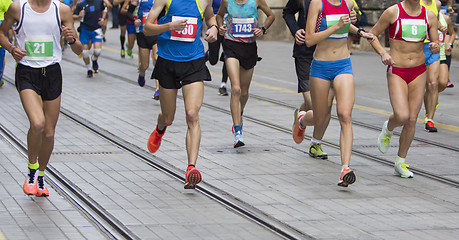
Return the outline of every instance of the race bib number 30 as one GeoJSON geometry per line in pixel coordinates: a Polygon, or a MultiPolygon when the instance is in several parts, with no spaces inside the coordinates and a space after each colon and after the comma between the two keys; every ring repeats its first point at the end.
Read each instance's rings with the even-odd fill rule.
{"type": "Polygon", "coordinates": [[[25,41],[25,46],[26,54],[25,59],[32,60],[48,60],[53,58],[53,37],[49,35],[47,36],[26,36],[25,41]]]}
{"type": "Polygon", "coordinates": [[[172,18],[172,22],[180,20],[186,19],[187,21],[186,27],[181,31],[172,30],[171,33],[171,40],[174,40],[188,42],[194,42],[197,34],[197,18],[191,17],[183,17],[173,16],[172,18]]]}
{"type": "Polygon", "coordinates": [[[402,31],[402,39],[409,42],[418,42],[424,40],[426,36],[427,30],[427,26],[424,19],[401,19],[402,31]]]}
{"type": "Polygon", "coordinates": [[[253,32],[254,26],[254,18],[233,18],[232,20],[233,26],[232,30],[233,32],[233,36],[236,37],[247,38],[252,37],[254,36],[253,32]]]}

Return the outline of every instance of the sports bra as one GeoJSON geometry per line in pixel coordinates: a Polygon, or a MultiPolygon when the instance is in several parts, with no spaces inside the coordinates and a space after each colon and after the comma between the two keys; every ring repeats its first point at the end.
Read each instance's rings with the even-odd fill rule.
{"type": "Polygon", "coordinates": [[[398,3],[398,16],[395,22],[389,26],[389,37],[396,40],[400,40],[408,42],[423,42],[426,38],[427,34],[427,30],[429,26],[427,12],[425,7],[421,5],[421,13],[417,16],[411,16],[406,13],[403,7],[403,3],[398,3]]]}

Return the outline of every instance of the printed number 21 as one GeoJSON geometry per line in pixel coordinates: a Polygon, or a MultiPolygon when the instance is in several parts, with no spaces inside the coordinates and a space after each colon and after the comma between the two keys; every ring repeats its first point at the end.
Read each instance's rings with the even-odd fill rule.
{"type": "Polygon", "coordinates": [[[39,53],[43,54],[44,52],[45,44],[43,43],[34,43],[34,53],[40,54],[39,53]]]}

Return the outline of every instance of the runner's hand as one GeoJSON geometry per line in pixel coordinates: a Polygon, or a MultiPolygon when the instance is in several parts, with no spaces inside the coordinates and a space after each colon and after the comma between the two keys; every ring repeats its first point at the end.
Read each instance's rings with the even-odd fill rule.
{"type": "Polygon", "coordinates": [[[141,24],[141,20],[140,19],[136,19],[134,22],[134,26],[138,28],[138,26],[139,28],[141,24]]]}
{"type": "Polygon", "coordinates": [[[295,40],[296,44],[301,45],[305,43],[305,29],[298,29],[300,30],[296,31],[295,36],[295,40]]]}
{"type": "Polygon", "coordinates": [[[349,19],[350,21],[349,15],[343,15],[342,17],[341,15],[339,22],[337,24],[339,28],[340,29],[341,29],[347,25],[348,23],[349,25],[349,19]]]}
{"type": "Polygon", "coordinates": [[[69,42],[73,42],[74,37],[73,32],[69,27],[62,25],[62,32],[65,39],[69,42]]]}
{"type": "Polygon", "coordinates": [[[436,54],[439,53],[440,49],[438,44],[434,42],[430,42],[429,44],[429,48],[432,54],[436,54]]]}
{"type": "Polygon", "coordinates": [[[11,53],[13,57],[16,61],[17,62],[18,62],[26,55],[27,51],[23,49],[17,48],[19,47],[14,47],[11,51],[11,53]]]}
{"type": "Polygon", "coordinates": [[[206,36],[205,40],[210,43],[215,42],[217,39],[218,32],[217,28],[213,27],[210,28],[205,32],[206,36]]]}
{"type": "Polygon", "coordinates": [[[227,29],[226,25],[221,25],[223,26],[219,27],[219,34],[223,36],[224,34],[225,36],[225,34],[227,30],[227,29]]]}
{"type": "Polygon", "coordinates": [[[185,28],[187,24],[187,20],[185,19],[181,19],[183,20],[179,20],[172,22],[171,23],[170,27],[171,31],[173,30],[177,31],[181,31],[185,28]]]}
{"type": "Polygon", "coordinates": [[[396,65],[395,61],[392,58],[386,51],[381,57],[382,63],[385,65],[392,66],[396,65]]]}
{"type": "Polygon", "coordinates": [[[350,11],[350,20],[352,24],[358,23],[357,22],[358,19],[357,16],[354,11],[350,11]]]}
{"type": "Polygon", "coordinates": [[[257,37],[261,37],[263,34],[263,30],[260,28],[254,28],[253,30],[253,34],[257,37]]]}

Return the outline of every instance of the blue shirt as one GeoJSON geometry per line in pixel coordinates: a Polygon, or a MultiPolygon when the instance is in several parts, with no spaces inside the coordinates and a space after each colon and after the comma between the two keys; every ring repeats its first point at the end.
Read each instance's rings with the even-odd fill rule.
{"type": "Polygon", "coordinates": [[[78,3],[74,11],[73,15],[79,15],[80,10],[84,10],[85,14],[82,22],[81,23],[82,26],[88,30],[93,31],[102,27],[98,24],[99,18],[102,18],[102,14],[105,8],[103,1],[104,0],[82,0],[82,1],[78,3]]]}
{"type": "Polygon", "coordinates": [[[204,47],[200,38],[201,29],[203,22],[203,15],[204,11],[197,5],[200,1],[192,0],[171,0],[169,6],[166,6],[167,11],[164,16],[158,20],[158,24],[163,24],[171,22],[173,18],[187,18],[187,25],[183,31],[179,32],[174,30],[164,32],[158,35],[158,55],[163,58],[168,60],[180,62],[186,62],[198,59],[204,57],[204,47]]]}

